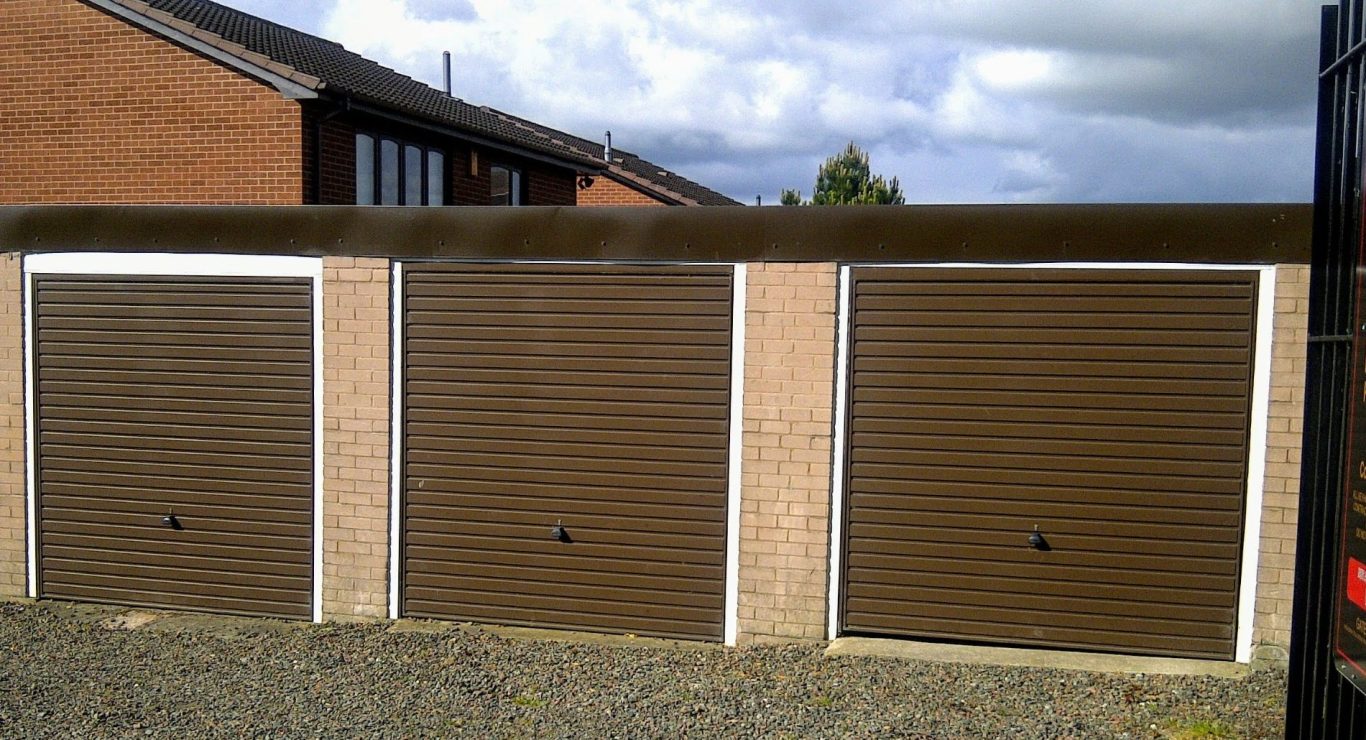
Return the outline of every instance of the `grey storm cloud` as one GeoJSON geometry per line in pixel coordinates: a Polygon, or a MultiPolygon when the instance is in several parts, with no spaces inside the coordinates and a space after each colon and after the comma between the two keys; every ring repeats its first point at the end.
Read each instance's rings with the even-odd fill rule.
{"type": "Polygon", "coordinates": [[[569,4],[540,0],[227,0],[230,4],[323,35],[420,79],[438,82],[440,50],[455,54],[457,95],[593,138],[610,128],[619,145],[741,200],[775,202],[782,187],[809,189],[819,163],[852,139],[870,152],[876,172],[899,176],[911,202],[1306,200],[1310,196],[1318,7],[1302,0],[897,0],[869,5],[806,1],[748,3],[584,0],[569,4]]]}

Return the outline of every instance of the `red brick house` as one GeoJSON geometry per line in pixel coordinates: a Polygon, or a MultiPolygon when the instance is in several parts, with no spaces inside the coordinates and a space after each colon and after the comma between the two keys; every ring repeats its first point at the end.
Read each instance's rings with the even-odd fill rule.
{"type": "Polygon", "coordinates": [[[322,39],[206,0],[7,0],[0,4],[0,203],[202,203],[223,204],[562,205],[614,200],[609,192],[621,184],[632,194],[668,204],[735,204],[731,200],[627,153],[610,164],[603,160],[602,147],[498,111],[457,99],[322,39]]]}

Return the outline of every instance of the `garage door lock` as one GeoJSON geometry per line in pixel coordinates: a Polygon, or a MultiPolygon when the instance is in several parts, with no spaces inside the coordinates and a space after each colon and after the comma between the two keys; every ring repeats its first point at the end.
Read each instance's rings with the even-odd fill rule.
{"type": "Polygon", "coordinates": [[[178,531],[183,530],[183,527],[174,514],[167,514],[161,518],[161,522],[162,526],[178,531]]]}
{"type": "Polygon", "coordinates": [[[557,521],[557,524],[551,528],[551,537],[556,540],[562,542],[570,542],[571,540],[566,529],[562,524],[562,522],[557,521]]]}
{"type": "Polygon", "coordinates": [[[1034,530],[1030,535],[1028,539],[1029,546],[1037,550],[1046,551],[1051,549],[1046,540],[1040,531],[1038,525],[1034,525],[1034,530]]]}

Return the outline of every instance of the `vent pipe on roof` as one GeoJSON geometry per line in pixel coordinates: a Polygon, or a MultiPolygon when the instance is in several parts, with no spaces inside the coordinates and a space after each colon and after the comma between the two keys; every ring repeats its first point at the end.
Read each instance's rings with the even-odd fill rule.
{"type": "Polygon", "coordinates": [[[608,130],[605,135],[604,156],[604,160],[610,163],[612,160],[612,135],[610,130],[608,130]]]}
{"type": "Polygon", "coordinates": [[[450,51],[443,51],[444,80],[444,91],[447,96],[452,96],[452,78],[451,55],[450,51]]]}

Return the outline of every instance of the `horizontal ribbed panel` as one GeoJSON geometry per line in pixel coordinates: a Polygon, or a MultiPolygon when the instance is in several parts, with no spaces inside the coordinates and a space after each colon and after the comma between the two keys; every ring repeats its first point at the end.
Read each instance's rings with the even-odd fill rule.
{"type": "Polygon", "coordinates": [[[846,631],[1203,657],[1232,657],[1241,549],[1257,275],[1243,272],[998,269],[855,268],[854,281],[844,619],[846,631]],[[1033,549],[1027,542],[1036,524],[1049,549],[1033,549]]]}
{"type": "Polygon", "coordinates": [[[294,618],[311,617],[313,484],[312,333],[311,283],[306,279],[70,276],[35,276],[40,584],[43,596],[112,603],[294,618]],[[174,514],[182,529],[162,526],[166,514],[174,514]]]}
{"type": "Polygon", "coordinates": [[[732,268],[553,265],[409,265],[404,270],[404,521],[403,612],[408,615],[668,636],[721,639],[723,623],[732,268]],[[561,522],[571,541],[556,541],[550,533],[561,522]]]}

